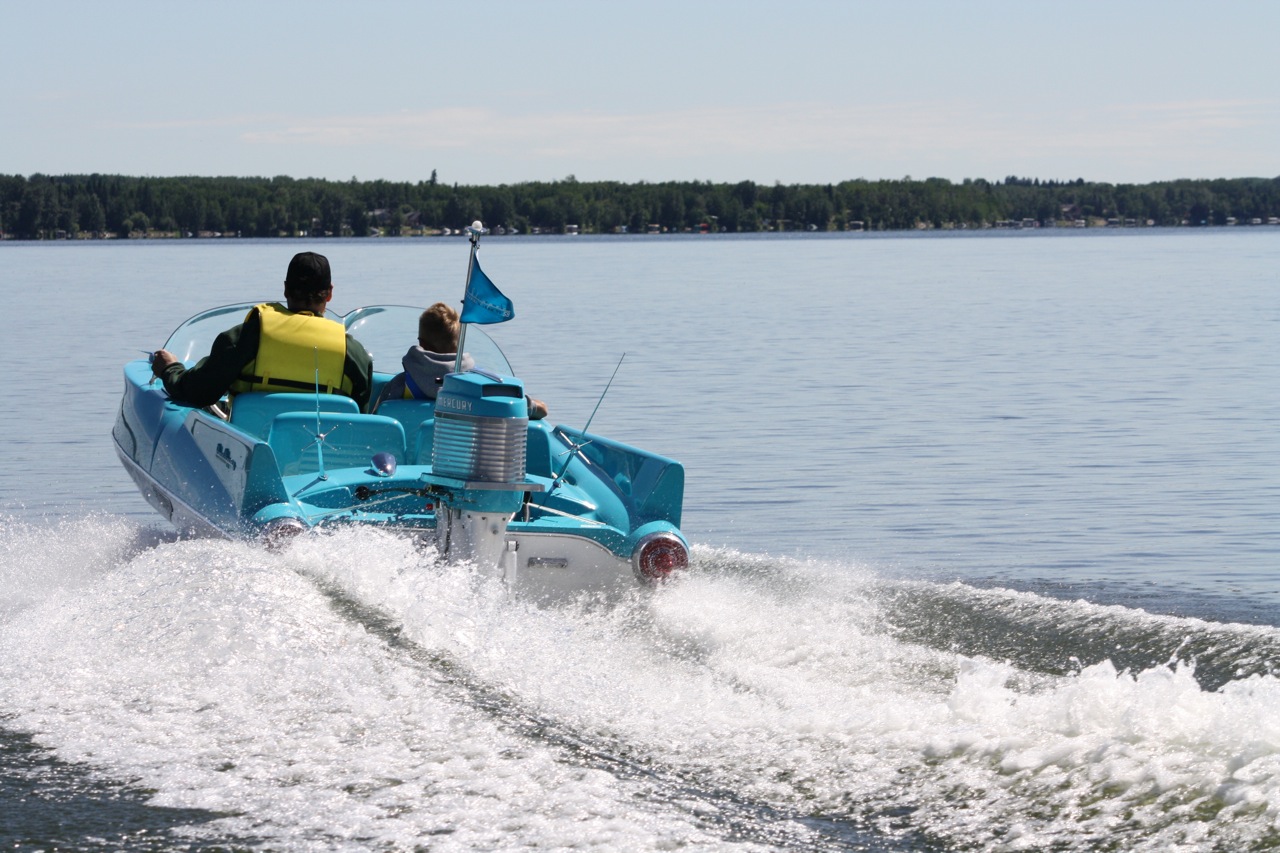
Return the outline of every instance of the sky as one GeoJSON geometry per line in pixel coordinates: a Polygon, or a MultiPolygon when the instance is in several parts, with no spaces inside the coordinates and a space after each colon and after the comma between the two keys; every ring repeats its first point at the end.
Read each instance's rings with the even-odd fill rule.
{"type": "Polygon", "coordinates": [[[1137,183],[1184,178],[1280,176],[1280,0],[1016,0],[788,0],[447,2],[310,2],[0,0],[0,173],[246,176],[408,181],[428,180],[474,185],[559,180],[833,183],[848,179],[1029,178],[1137,183]]]}

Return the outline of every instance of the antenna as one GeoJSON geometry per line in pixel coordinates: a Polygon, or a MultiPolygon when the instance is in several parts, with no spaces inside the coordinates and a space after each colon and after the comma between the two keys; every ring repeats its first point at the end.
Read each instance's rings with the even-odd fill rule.
{"type": "Polygon", "coordinates": [[[627,353],[623,352],[615,369],[604,389],[592,413],[582,431],[587,432],[593,419],[605,397],[627,353]]]}
{"type": "MultiPolygon", "coordinates": [[[[574,454],[594,440],[589,438],[581,442],[569,441],[570,448],[559,455],[568,457],[560,472],[555,477],[546,493],[548,497],[556,488],[566,473],[574,454]]],[[[620,358],[593,411],[582,431],[585,435],[589,429],[591,423],[620,368],[626,353],[624,352],[620,358]]]]}
{"type": "Polygon", "coordinates": [[[311,446],[315,446],[317,450],[318,468],[318,480],[327,480],[327,474],[325,470],[323,456],[323,446],[328,434],[338,428],[339,424],[335,424],[333,428],[327,433],[322,431],[318,354],[318,348],[313,346],[313,352],[315,363],[315,369],[314,374],[316,431],[312,433],[313,441],[308,446],[303,448],[303,452],[311,446]]]}

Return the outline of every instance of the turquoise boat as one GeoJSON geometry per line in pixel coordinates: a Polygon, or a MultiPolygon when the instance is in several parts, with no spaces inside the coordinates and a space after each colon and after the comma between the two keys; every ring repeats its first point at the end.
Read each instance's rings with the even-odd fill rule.
{"type": "MultiPolygon", "coordinates": [[[[435,548],[442,560],[468,562],[531,595],[563,595],[660,583],[688,565],[688,544],[680,529],[685,474],[681,463],[585,431],[527,418],[524,387],[493,338],[471,325],[463,340],[475,367],[446,376],[435,400],[388,400],[373,414],[360,413],[351,398],[321,393],[244,393],[215,407],[195,408],[170,400],[145,358],[125,364],[123,397],[113,434],[118,456],[148,503],[184,534],[209,535],[281,545],[298,534],[346,525],[369,525],[418,538],[435,548]]],[[[384,304],[328,316],[342,324],[375,357],[374,398],[394,374],[377,370],[379,364],[397,367],[422,309],[384,304]]],[[[254,302],[209,309],[184,322],[164,346],[189,366],[208,353],[216,334],[242,321],[254,302]]]]}

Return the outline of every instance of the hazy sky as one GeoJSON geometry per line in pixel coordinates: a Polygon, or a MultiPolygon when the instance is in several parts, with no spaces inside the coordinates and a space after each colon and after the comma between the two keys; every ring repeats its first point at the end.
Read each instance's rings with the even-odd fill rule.
{"type": "Polygon", "coordinates": [[[275,176],[409,180],[488,184],[551,179],[687,180],[823,183],[852,178],[1025,177],[1135,182],[1167,179],[1280,175],[1280,0],[1021,0],[1010,2],[920,0],[741,2],[630,0],[623,2],[216,2],[56,2],[0,0],[0,173],[275,176]]]}

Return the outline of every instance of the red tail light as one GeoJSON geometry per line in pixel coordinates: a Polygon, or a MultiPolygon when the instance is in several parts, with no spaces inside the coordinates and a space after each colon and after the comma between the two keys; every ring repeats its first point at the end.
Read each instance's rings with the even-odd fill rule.
{"type": "Polygon", "coordinates": [[[633,566],[636,574],[641,582],[652,585],[666,581],[674,571],[688,568],[688,552],[683,542],[671,533],[655,533],[644,537],[638,544],[633,554],[633,566]]]}

